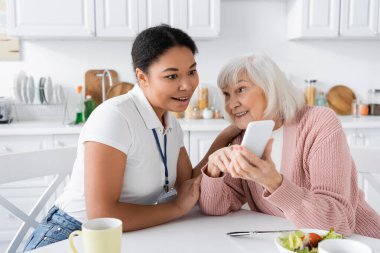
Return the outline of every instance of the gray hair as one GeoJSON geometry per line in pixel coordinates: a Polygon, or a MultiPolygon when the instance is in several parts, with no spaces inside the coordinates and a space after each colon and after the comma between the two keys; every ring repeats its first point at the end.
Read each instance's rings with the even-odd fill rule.
{"type": "Polygon", "coordinates": [[[264,118],[273,118],[279,116],[286,121],[290,121],[295,117],[297,113],[305,104],[305,98],[303,93],[292,84],[292,83],[281,70],[268,56],[262,55],[247,55],[232,60],[225,65],[218,76],[218,87],[222,89],[229,85],[235,85],[238,81],[238,75],[242,73],[246,73],[251,81],[262,88],[267,99],[267,107],[264,112],[264,118]]]}

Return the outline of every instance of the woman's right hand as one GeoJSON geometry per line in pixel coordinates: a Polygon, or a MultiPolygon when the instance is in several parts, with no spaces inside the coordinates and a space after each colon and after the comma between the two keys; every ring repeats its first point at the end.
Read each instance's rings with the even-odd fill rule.
{"type": "Polygon", "coordinates": [[[177,192],[177,197],[174,203],[179,210],[182,216],[183,215],[187,213],[194,207],[197,202],[199,198],[200,193],[200,189],[201,175],[200,175],[195,178],[189,179],[183,182],[178,191],[177,192]]]}
{"type": "Polygon", "coordinates": [[[228,170],[227,169],[231,161],[230,157],[231,159],[232,146],[222,148],[216,151],[209,156],[207,168],[205,172],[208,176],[216,178],[217,177],[219,177],[222,172],[227,172],[228,170]]]}

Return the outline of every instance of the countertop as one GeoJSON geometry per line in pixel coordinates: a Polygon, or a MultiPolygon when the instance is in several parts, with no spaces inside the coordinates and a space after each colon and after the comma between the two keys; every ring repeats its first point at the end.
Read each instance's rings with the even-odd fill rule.
{"type": "MultiPolygon", "coordinates": [[[[79,134],[83,125],[68,126],[58,121],[16,121],[9,124],[0,124],[0,135],[30,135],[53,134],[79,134]]],[[[229,123],[228,121],[223,119],[197,120],[180,119],[179,122],[184,132],[185,131],[222,131],[229,123]]],[[[342,123],[343,128],[347,129],[352,128],[380,128],[380,116],[369,116],[354,118],[351,116],[338,116],[342,123]]]]}

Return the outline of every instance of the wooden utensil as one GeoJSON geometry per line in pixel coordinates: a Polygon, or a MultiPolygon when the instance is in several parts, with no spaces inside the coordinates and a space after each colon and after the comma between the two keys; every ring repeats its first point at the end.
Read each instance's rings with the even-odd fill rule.
{"type": "Polygon", "coordinates": [[[107,99],[124,94],[126,93],[134,87],[134,85],[130,83],[126,82],[121,82],[116,84],[115,84],[111,86],[108,90],[106,94],[106,99],[107,99]]]}
{"type": "Polygon", "coordinates": [[[342,85],[339,85],[332,87],[328,92],[326,96],[329,107],[335,111],[338,115],[348,115],[352,114],[352,106],[353,100],[357,98],[356,97],[354,93],[349,87],[342,85]]]}
{"type": "MultiPolygon", "coordinates": [[[[93,70],[92,69],[85,72],[85,89],[86,95],[91,95],[94,100],[98,106],[102,101],[102,75],[105,69],[101,69],[93,70]]],[[[108,77],[104,78],[106,79],[105,92],[107,93],[108,89],[114,84],[119,83],[118,76],[117,72],[113,70],[109,70],[111,74],[113,84],[109,84],[109,79],[108,77]]]]}

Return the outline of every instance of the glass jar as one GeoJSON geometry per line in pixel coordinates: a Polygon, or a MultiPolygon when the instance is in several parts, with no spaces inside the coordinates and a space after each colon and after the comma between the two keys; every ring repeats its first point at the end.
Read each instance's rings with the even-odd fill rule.
{"type": "Polygon", "coordinates": [[[206,108],[208,107],[208,89],[209,88],[200,86],[198,92],[198,107],[201,111],[206,108]]]}
{"type": "Polygon", "coordinates": [[[354,99],[352,103],[352,113],[353,117],[358,118],[360,115],[360,104],[358,100],[354,99]]]}
{"type": "Polygon", "coordinates": [[[305,80],[306,83],[305,94],[307,105],[311,106],[315,105],[316,89],[316,84],[317,80],[313,79],[309,79],[305,80]]]}
{"type": "Polygon", "coordinates": [[[368,101],[369,111],[369,115],[380,115],[380,89],[370,89],[368,92],[368,101]]]}
{"type": "Polygon", "coordinates": [[[199,108],[198,106],[194,106],[192,109],[191,119],[198,119],[202,118],[202,112],[199,108]]]}
{"type": "Polygon", "coordinates": [[[326,98],[324,93],[325,92],[322,91],[318,92],[318,94],[316,98],[315,103],[318,106],[327,106],[326,98]]]}

